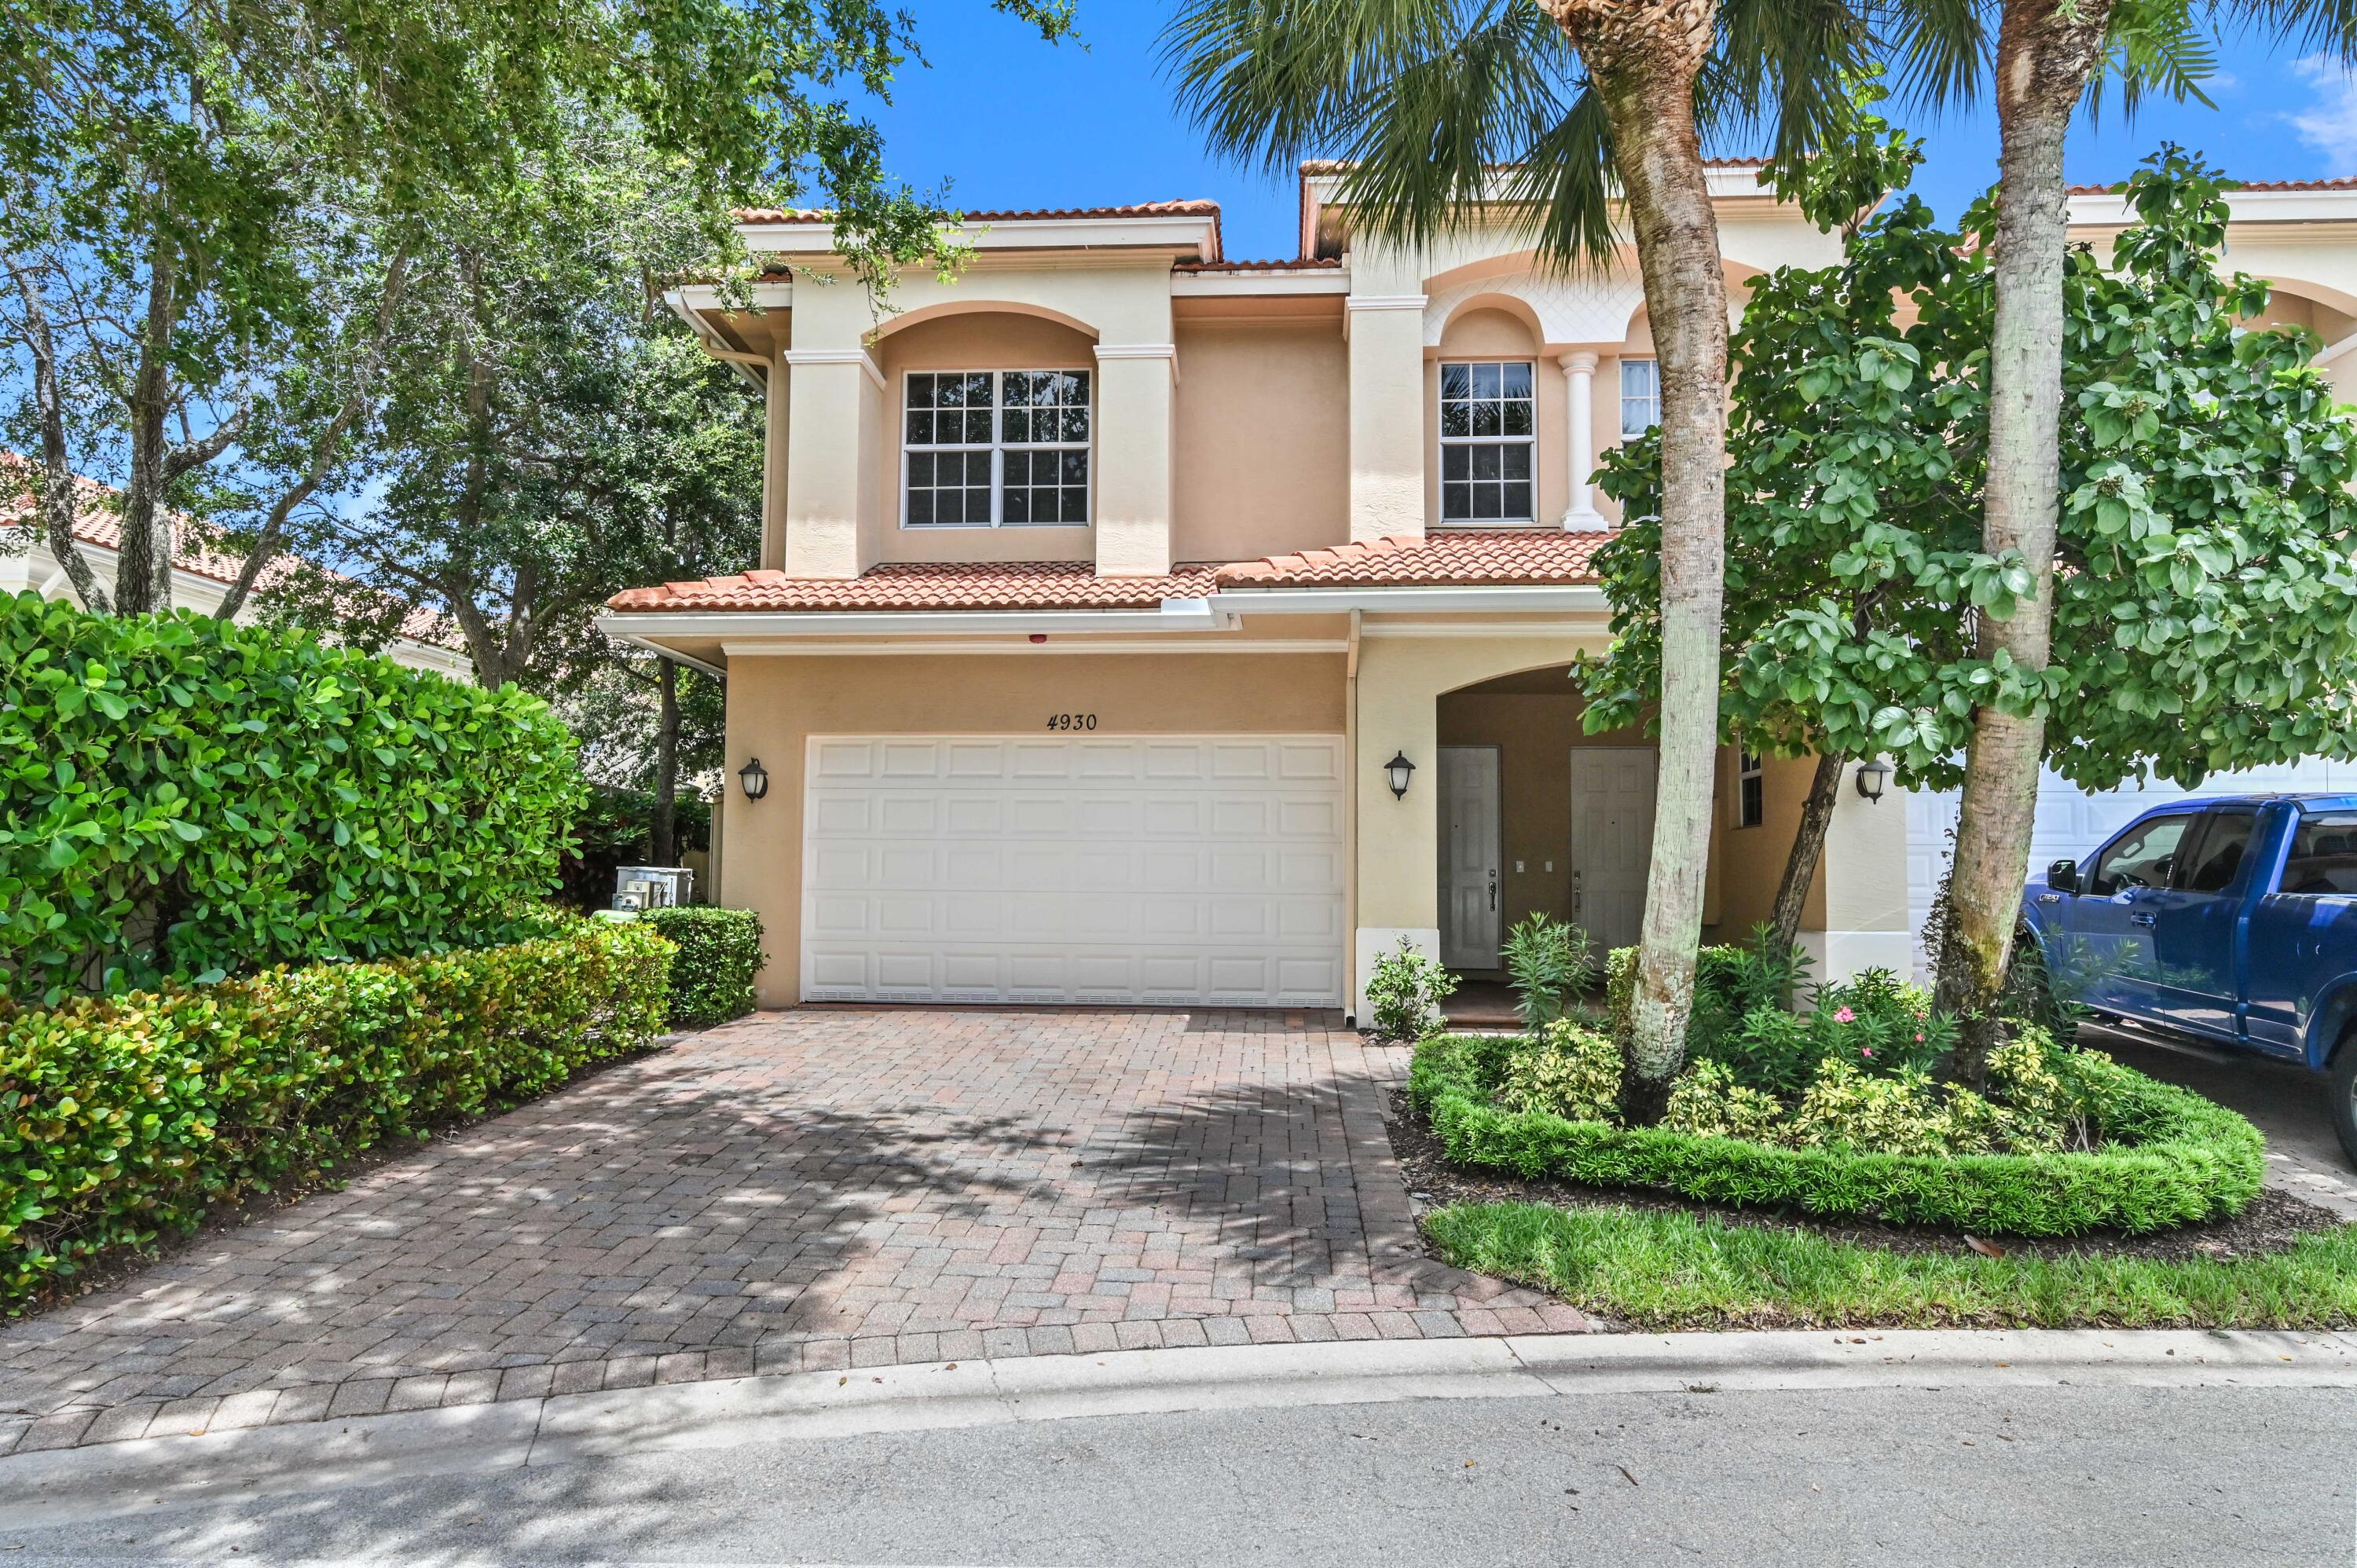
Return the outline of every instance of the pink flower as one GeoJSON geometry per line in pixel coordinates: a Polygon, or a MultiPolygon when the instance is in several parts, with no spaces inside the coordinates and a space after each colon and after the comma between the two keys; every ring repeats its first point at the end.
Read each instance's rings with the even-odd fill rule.
{"type": "Polygon", "coordinates": [[[1861,1057],[1869,1058],[1873,1057],[1874,1053],[1870,1047],[1861,1047],[1861,1057]]]}
{"type": "Polygon", "coordinates": [[[1849,1006],[1843,1006],[1837,1010],[1834,1016],[1835,1021],[1839,1023],[1848,1023],[1855,1021],[1855,1014],[1849,1006]]]}
{"type": "Polygon", "coordinates": [[[1921,1043],[1924,1041],[1925,1036],[1921,1032],[1914,1034],[1914,1039],[1917,1043],[1921,1043]]]}

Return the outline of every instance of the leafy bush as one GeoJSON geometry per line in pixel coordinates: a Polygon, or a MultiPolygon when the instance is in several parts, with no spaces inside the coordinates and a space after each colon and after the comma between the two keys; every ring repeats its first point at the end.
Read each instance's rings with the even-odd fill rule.
{"type": "Polygon", "coordinates": [[[670,1021],[675,1027],[704,1028],[744,1015],[756,1006],[755,976],[767,961],[761,947],[762,928],[759,916],[752,911],[694,906],[647,909],[638,918],[676,946],[670,988],[670,1021]]]}
{"type": "Polygon", "coordinates": [[[1600,1185],[1661,1188],[1709,1201],[1794,1207],[1825,1215],[1875,1215],[1894,1222],[1959,1227],[1985,1234],[2068,1235],[2104,1226],[2138,1233],[2237,1212],[2259,1191],[2264,1175],[2264,1142],[2248,1121],[2188,1090],[2164,1084],[2088,1053],[2044,1052],[2061,1105],[2080,1109],[2100,1147],[1996,1154],[1930,1155],[1864,1153],[1848,1144],[1790,1147],[1702,1129],[1703,1091],[1689,1084],[1684,1122],[1632,1127],[1508,1108],[1498,1102],[1518,1040],[1442,1035],[1418,1046],[1408,1090],[1453,1163],[1600,1185]]]}
{"type": "Polygon", "coordinates": [[[1695,1063],[1674,1079],[1661,1125],[1701,1136],[1770,1141],[1786,1108],[1776,1097],[1739,1082],[1731,1069],[1720,1061],[1704,1059],[1695,1063]]]}
{"type": "Polygon", "coordinates": [[[490,692],[320,642],[307,633],[178,616],[111,618],[26,594],[0,604],[0,983],[14,996],[55,1002],[77,987],[110,991],[326,958],[374,958],[512,940],[533,929],[528,901],[549,889],[581,794],[571,738],[543,703],[511,687],[490,692]]]}
{"type": "Polygon", "coordinates": [[[1373,1032],[1378,1038],[1414,1042],[1438,1028],[1446,1020],[1440,1004],[1456,991],[1457,980],[1437,961],[1417,954],[1408,938],[1401,937],[1395,951],[1379,958],[1366,988],[1373,1032]]]}
{"type": "MultiPolygon", "coordinates": [[[[1708,1054],[1711,1044],[1749,1015],[1762,1008],[1789,1010],[1812,962],[1798,948],[1780,948],[1763,924],[1746,945],[1706,945],[1697,953],[1694,1007],[1688,1029],[1689,1055],[1708,1054]]],[[[1637,948],[1620,948],[1608,953],[1606,967],[1606,1001],[1612,1036],[1619,1040],[1631,1036],[1637,948]]]]}
{"type": "Polygon", "coordinates": [[[1618,1120],[1616,1101],[1622,1079],[1622,1058],[1619,1047],[1607,1036],[1566,1019],[1557,1019],[1510,1054],[1498,1095],[1499,1103],[1516,1111],[1543,1111],[1572,1120],[1618,1120]]]}
{"type": "Polygon", "coordinates": [[[1586,985],[1594,967],[1591,939],[1580,926],[1554,920],[1544,913],[1534,913],[1512,927],[1502,951],[1512,986],[1518,994],[1518,1011],[1526,1028],[1538,1031],[1563,1016],[1586,985]]]}
{"type": "Polygon", "coordinates": [[[1809,1013],[1797,1015],[1777,1005],[1755,1005],[1732,1026],[1706,1035],[1699,1030],[1689,1057],[1725,1062],[1741,1083],[1779,1095],[1796,1095],[1814,1081],[1821,1063],[1835,1058],[1855,1071],[1875,1078],[1930,1072],[1952,1052],[1956,1035],[1953,1021],[1934,1012],[1929,993],[1883,970],[1867,970],[1849,982],[1815,987],[1809,1013]]]}
{"type": "Polygon", "coordinates": [[[103,1249],[148,1244],[162,1231],[191,1230],[210,1208],[308,1176],[369,1146],[546,1090],[588,1064],[641,1047],[662,1025],[672,949],[650,926],[574,921],[547,937],[508,946],[376,962],[282,969],[221,984],[100,998],[76,997],[48,1012],[0,1008],[0,1300],[16,1304],[103,1249]]]}

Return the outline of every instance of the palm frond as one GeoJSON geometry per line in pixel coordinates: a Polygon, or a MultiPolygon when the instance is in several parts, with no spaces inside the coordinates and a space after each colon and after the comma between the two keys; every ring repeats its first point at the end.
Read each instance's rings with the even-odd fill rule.
{"type": "Polygon", "coordinates": [[[1877,0],[1869,19],[1882,53],[1892,66],[1903,98],[1938,115],[1968,107],[1981,98],[1995,44],[1994,6],[1989,0],[1877,0]]]}

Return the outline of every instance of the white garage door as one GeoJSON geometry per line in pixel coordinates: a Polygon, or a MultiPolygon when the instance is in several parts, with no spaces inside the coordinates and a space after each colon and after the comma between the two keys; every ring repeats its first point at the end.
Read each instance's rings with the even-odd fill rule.
{"type": "MultiPolygon", "coordinates": [[[[2029,869],[2039,874],[2057,859],[2083,860],[2115,831],[2147,809],[2191,795],[2276,792],[2319,792],[2350,788],[2352,768],[2310,757],[2294,765],[2212,775],[2191,791],[2164,780],[2094,793],[2082,789],[2048,769],[2041,771],[2029,869]]],[[[1909,888],[1911,922],[1918,938],[1916,961],[1920,973],[1926,965],[1919,940],[1953,854],[1952,837],[1960,808],[1957,790],[1912,794],[1909,799],[1909,888]]]]}
{"type": "Polygon", "coordinates": [[[804,999],[1251,1006],[1340,1006],[1343,989],[1341,746],[1339,736],[1087,738],[917,737],[813,738],[808,755],[802,958],[804,999]]]}

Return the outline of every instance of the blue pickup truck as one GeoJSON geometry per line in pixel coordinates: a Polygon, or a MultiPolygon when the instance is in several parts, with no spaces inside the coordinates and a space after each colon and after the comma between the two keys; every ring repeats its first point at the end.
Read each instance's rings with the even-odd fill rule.
{"type": "Polygon", "coordinates": [[[2357,1161],[2357,795],[2272,795],[2178,800],[2151,810],[2128,823],[2083,862],[2058,861],[2026,888],[2023,917],[2054,975],[2094,1012],[2306,1066],[2329,1076],[2333,1120],[2345,1151],[2357,1161]]]}

